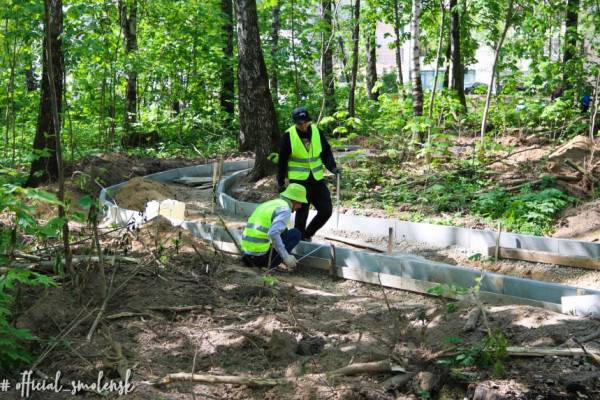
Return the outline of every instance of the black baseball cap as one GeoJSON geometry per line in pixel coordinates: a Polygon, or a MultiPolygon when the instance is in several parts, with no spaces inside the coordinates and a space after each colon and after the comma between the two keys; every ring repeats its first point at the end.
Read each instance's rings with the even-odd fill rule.
{"type": "Polygon", "coordinates": [[[307,110],[305,107],[298,107],[292,111],[292,118],[295,124],[312,121],[307,110]]]}

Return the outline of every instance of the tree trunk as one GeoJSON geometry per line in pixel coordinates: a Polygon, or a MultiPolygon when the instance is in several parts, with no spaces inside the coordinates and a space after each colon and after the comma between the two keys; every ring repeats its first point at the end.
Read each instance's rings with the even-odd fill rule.
{"type": "Polygon", "coordinates": [[[240,128],[239,144],[242,150],[254,149],[256,158],[251,177],[256,180],[269,174],[274,166],[267,158],[270,153],[276,149],[279,134],[276,114],[269,88],[268,76],[261,48],[256,6],[256,0],[235,0],[237,11],[238,65],[238,73],[240,128]]]}
{"type": "Polygon", "coordinates": [[[347,70],[348,60],[347,54],[345,50],[345,48],[344,41],[341,35],[338,35],[338,45],[340,52],[342,64],[342,73],[346,83],[350,83],[350,77],[347,70]]]}
{"type": "Polygon", "coordinates": [[[563,87],[567,89],[572,86],[568,79],[570,75],[569,66],[569,61],[575,57],[577,50],[578,13],[580,4],[580,0],[567,0],[567,8],[565,24],[565,32],[563,56],[563,87]]]}
{"type": "Polygon", "coordinates": [[[395,45],[395,58],[397,74],[397,82],[399,93],[402,97],[404,95],[404,91],[403,86],[404,82],[403,78],[401,57],[402,47],[401,39],[400,34],[400,26],[399,7],[398,0],[394,0],[394,23],[395,45]]]}
{"type": "Polygon", "coordinates": [[[270,88],[274,104],[278,104],[279,97],[278,94],[278,60],[277,56],[278,50],[278,43],[280,27],[280,19],[281,9],[280,0],[277,1],[272,11],[271,40],[271,53],[272,65],[270,75],[270,88]]]}
{"type": "Polygon", "coordinates": [[[223,36],[225,39],[223,50],[224,61],[222,66],[221,75],[221,86],[220,101],[221,109],[228,114],[230,118],[233,118],[234,112],[234,77],[233,54],[233,7],[232,0],[221,0],[221,9],[224,19],[222,27],[221,27],[223,36]]]}
{"type": "Polygon", "coordinates": [[[137,118],[137,72],[132,64],[132,59],[137,49],[137,0],[119,0],[120,23],[124,34],[124,41],[127,76],[126,93],[124,116],[124,138],[123,145],[141,146],[141,142],[142,136],[135,134],[133,126],[136,122],[137,118]]]}
{"type": "Polygon", "coordinates": [[[57,138],[61,124],[62,99],[63,91],[64,64],[62,48],[63,18],[62,7],[62,0],[46,0],[44,4],[49,15],[45,22],[48,34],[44,35],[42,60],[43,65],[39,112],[37,122],[37,127],[33,145],[34,152],[41,152],[45,149],[45,154],[36,159],[32,163],[26,186],[32,186],[58,178],[59,172],[59,167],[57,155],[57,138]],[[49,68],[53,71],[53,81],[49,80],[49,68]],[[53,96],[54,92],[56,100],[53,104],[53,96]],[[56,107],[56,114],[52,111],[56,107]],[[52,65],[48,64],[51,59],[52,65]]]}
{"type": "Polygon", "coordinates": [[[451,55],[452,59],[451,88],[456,91],[460,102],[466,110],[466,100],[464,90],[464,67],[461,54],[460,14],[457,8],[457,0],[450,0],[451,18],[451,23],[452,51],[451,55]]]}
{"type": "Polygon", "coordinates": [[[481,135],[481,141],[483,142],[487,126],[487,119],[490,105],[492,90],[494,86],[494,80],[496,72],[497,64],[500,52],[509,27],[512,20],[513,12],[513,0],[508,0],[508,3],[504,27],[500,38],[496,46],[494,60],[492,66],[492,72],[488,88],[484,110],[482,119],[480,135],[481,135]]]}
{"type": "Polygon", "coordinates": [[[440,61],[441,53],[441,49],[443,44],[444,28],[445,13],[444,0],[440,0],[440,4],[441,18],[439,32],[438,44],[436,54],[435,68],[434,81],[429,104],[428,113],[428,117],[430,121],[430,125],[428,131],[428,141],[430,141],[431,137],[432,122],[433,108],[437,87],[439,72],[440,61]]]}
{"type": "Polygon", "coordinates": [[[369,31],[367,32],[365,40],[366,52],[366,83],[368,98],[375,101],[379,98],[379,90],[373,90],[378,79],[376,67],[377,60],[376,49],[377,51],[376,36],[376,24],[374,21],[369,27],[369,31]]]}
{"type": "Polygon", "coordinates": [[[354,9],[354,15],[353,22],[354,24],[352,34],[353,47],[352,60],[351,74],[350,81],[350,87],[348,101],[348,112],[351,117],[354,117],[355,113],[355,96],[358,65],[359,36],[360,30],[360,0],[355,0],[354,9]]]}
{"type": "Polygon", "coordinates": [[[450,72],[451,54],[451,50],[452,34],[451,29],[448,29],[447,45],[445,51],[445,70],[443,82],[442,87],[444,89],[448,89],[449,87],[450,72]]]}
{"type": "MultiPolygon", "coordinates": [[[[412,66],[412,97],[413,116],[423,116],[423,95],[420,68],[420,48],[419,41],[420,31],[419,22],[421,14],[421,0],[412,0],[411,31],[411,39],[413,43],[412,66]]],[[[419,143],[424,143],[424,134],[420,130],[414,133],[415,139],[418,139],[419,143]]]]}
{"type": "Polygon", "coordinates": [[[332,4],[331,0],[321,0],[322,18],[324,26],[321,44],[321,75],[323,90],[323,99],[321,115],[330,115],[334,113],[336,109],[335,98],[335,92],[333,66],[333,38],[332,15],[332,4]]]}

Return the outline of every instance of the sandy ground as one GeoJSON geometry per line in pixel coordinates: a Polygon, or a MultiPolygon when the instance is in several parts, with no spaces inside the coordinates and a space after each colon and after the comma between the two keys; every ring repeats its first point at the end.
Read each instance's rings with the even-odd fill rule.
{"type": "MultiPolygon", "coordinates": [[[[107,277],[114,275],[114,294],[90,343],[85,338],[96,315],[97,299],[83,308],[90,296],[80,296],[80,303],[69,284],[29,298],[34,304],[26,304],[17,325],[29,327],[40,337],[36,354],[52,343],[51,337],[63,338],[38,368],[49,376],[59,369],[69,380],[95,381],[100,370],[111,379],[119,379],[119,371],[132,369],[135,389],[127,399],[191,399],[192,393],[200,399],[380,399],[415,398],[425,390],[435,398],[446,399],[472,398],[478,393],[504,399],[570,399],[577,391],[591,399],[600,397],[600,368],[582,357],[511,357],[504,361],[506,372],[502,379],[492,378],[490,369],[467,367],[450,370],[437,363],[449,341],[459,338],[467,348],[485,338],[487,326],[481,321],[468,333],[463,328],[474,306],[466,303],[456,303],[452,309],[441,299],[349,281],[335,280],[317,270],[274,271],[269,284],[260,271],[243,267],[235,259],[218,254],[201,242],[159,220],[151,222],[136,232],[118,233],[131,239],[111,249],[139,258],[140,264],[116,264],[106,270],[107,277]],[[263,388],[181,382],[158,386],[150,383],[166,375],[193,371],[198,374],[235,375],[270,378],[291,378],[291,383],[263,388]],[[381,361],[388,360],[405,368],[405,383],[390,384],[391,373],[363,374],[333,378],[325,373],[351,364],[381,361]],[[160,252],[163,268],[145,253],[144,249],[160,252]],[[89,317],[71,329],[67,335],[60,336],[72,323],[88,313],[89,317]]],[[[572,338],[581,338],[599,330],[600,322],[588,319],[563,315],[525,306],[485,307],[490,330],[502,330],[510,345],[546,347],[577,347],[572,338]]],[[[73,398],[68,394],[34,393],[32,399],[73,398]]],[[[600,350],[600,338],[586,343],[588,350],[600,350]]],[[[2,393],[2,398],[18,398],[17,392],[2,393]]],[[[94,284],[93,275],[88,275],[89,284],[94,284]]],[[[114,392],[106,398],[119,398],[114,392]]],[[[83,398],[98,397],[88,393],[83,398]]]]}
{"type": "MultiPolygon", "coordinates": [[[[67,379],[95,382],[101,370],[109,379],[118,379],[130,368],[135,389],[126,399],[414,399],[428,395],[441,399],[600,399],[600,367],[587,357],[509,357],[503,361],[505,372],[503,378],[494,378],[490,367],[458,366],[450,369],[438,363],[450,356],[469,355],[490,332],[502,331],[509,345],[560,348],[580,348],[576,341],[600,331],[598,320],[563,315],[526,306],[485,306],[487,324],[481,317],[468,332],[464,328],[476,307],[467,303],[448,303],[442,299],[350,281],[336,280],[318,270],[272,271],[270,278],[264,272],[243,267],[238,260],[221,254],[160,218],[133,232],[118,231],[103,237],[102,246],[107,252],[137,257],[139,264],[112,263],[104,270],[108,280],[113,279],[112,293],[90,342],[85,339],[102,305],[97,264],[80,265],[77,290],[70,282],[62,282],[59,288],[42,291],[32,290],[20,299],[17,326],[29,328],[41,339],[33,344],[32,354],[41,355],[51,349],[39,363],[38,370],[52,377],[59,369],[67,379]],[[151,383],[169,374],[193,371],[198,374],[230,375],[269,378],[290,378],[290,383],[255,389],[244,385],[212,385],[182,382],[159,386],[151,383]],[[327,372],[352,364],[385,360],[402,366],[406,373],[382,373],[335,377],[327,372]],[[449,351],[450,343],[462,343],[449,351]]],[[[559,267],[504,261],[493,266],[473,265],[504,273],[538,275],[542,279],[598,286],[597,276],[589,280],[584,274],[570,276],[576,270],[559,267]]],[[[210,190],[198,190],[179,185],[167,185],[178,199],[187,203],[191,218],[214,220],[210,190]]],[[[399,243],[394,251],[415,253],[445,262],[467,264],[469,252],[458,248],[434,248],[415,243],[399,243]]],[[[34,393],[32,399],[73,398],[70,394],[34,393]]],[[[583,343],[587,351],[600,351],[600,337],[583,343]]],[[[0,393],[0,398],[20,398],[19,392],[0,393]]],[[[81,398],[98,398],[94,393],[82,393],[81,398]]],[[[115,392],[105,398],[119,398],[115,392]]],[[[357,236],[363,240],[382,240],[357,236]]]]}

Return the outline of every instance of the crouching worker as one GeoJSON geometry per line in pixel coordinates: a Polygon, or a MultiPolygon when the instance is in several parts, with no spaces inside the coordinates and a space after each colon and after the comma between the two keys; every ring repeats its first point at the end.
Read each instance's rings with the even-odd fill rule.
{"type": "Polygon", "coordinates": [[[289,253],[300,242],[301,232],[297,229],[286,230],[293,211],[299,210],[302,205],[307,203],[305,187],[299,184],[293,183],[280,193],[280,197],[260,204],[251,215],[242,234],[241,246],[243,253],[242,259],[245,265],[251,267],[274,267],[283,262],[287,267],[294,269],[297,265],[297,259],[289,253]]]}

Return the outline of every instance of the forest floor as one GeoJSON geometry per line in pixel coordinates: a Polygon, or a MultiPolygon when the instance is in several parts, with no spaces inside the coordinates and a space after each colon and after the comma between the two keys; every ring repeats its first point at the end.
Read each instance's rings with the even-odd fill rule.
{"type": "MultiPolygon", "coordinates": [[[[236,259],[222,254],[163,219],[153,220],[137,231],[108,233],[102,246],[136,259],[137,263],[115,262],[104,270],[112,285],[111,296],[89,343],[86,338],[101,306],[97,265],[88,263],[77,290],[67,281],[61,287],[23,297],[18,326],[29,328],[40,340],[34,354],[55,346],[36,368],[51,377],[60,370],[67,381],[95,382],[99,371],[104,371],[108,379],[118,379],[130,368],[135,389],[126,399],[191,399],[193,392],[197,399],[388,399],[425,397],[444,399],[539,399],[600,398],[599,366],[582,356],[509,357],[503,361],[505,372],[503,378],[492,378],[491,368],[464,367],[450,370],[436,363],[459,337],[463,344],[452,353],[469,355],[486,338],[488,326],[482,321],[466,329],[476,306],[461,302],[450,308],[442,299],[345,280],[335,280],[321,271],[302,269],[293,273],[283,270],[273,271],[268,280],[259,271],[243,267],[236,259]],[[169,374],[194,372],[198,374],[246,376],[269,378],[289,378],[289,382],[271,387],[175,382],[164,385],[151,384],[169,374]],[[335,376],[330,372],[351,364],[385,361],[401,366],[406,373],[362,373],[352,376],[335,376]],[[156,255],[160,247],[160,266],[150,251],[156,255]]],[[[485,306],[489,329],[502,331],[510,346],[580,348],[575,341],[599,332],[600,321],[559,314],[527,306],[485,306]]],[[[38,392],[31,399],[71,398],[70,394],[38,392]]],[[[600,351],[599,338],[585,342],[587,351],[600,351]]],[[[90,393],[82,393],[83,398],[96,396],[90,393]]],[[[118,398],[115,392],[107,398],[118,398]]]]}
{"type": "MultiPolygon", "coordinates": [[[[18,326],[30,328],[40,339],[32,350],[38,356],[51,349],[35,368],[52,377],[59,369],[67,381],[95,382],[101,370],[111,379],[119,379],[130,369],[135,390],[125,398],[135,399],[401,399],[405,398],[474,399],[600,399],[600,366],[587,356],[510,357],[503,359],[504,371],[502,378],[493,377],[492,367],[454,365],[453,369],[438,363],[443,360],[490,355],[491,350],[479,351],[490,331],[501,331],[510,346],[580,348],[579,342],[589,351],[600,351],[600,322],[594,319],[568,316],[526,306],[484,306],[487,323],[481,318],[469,328],[478,307],[464,301],[450,306],[443,299],[351,281],[336,280],[319,270],[303,269],[293,272],[277,270],[268,273],[246,268],[235,258],[218,252],[160,217],[135,231],[121,230],[103,235],[102,247],[113,253],[135,258],[137,263],[113,262],[105,270],[107,281],[112,281],[110,296],[90,341],[85,340],[102,304],[99,268],[94,262],[83,265],[75,290],[72,282],[62,282],[61,287],[20,295],[18,326]],[[265,387],[181,382],[158,385],[153,383],[169,374],[193,372],[197,374],[248,376],[264,378],[288,378],[287,382],[265,387]],[[331,372],[349,365],[382,361],[400,365],[406,373],[380,372],[347,376],[331,372]]],[[[206,161],[134,159],[119,155],[108,155],[78,164],[81,170],[92,171],[95,167],[105,186],[160,170],[201,163],[206,161]]],[[[504,260],[493,266],[498,272],[599,288],[599,277],[590,271],[504,260]]],[[[186,211],[191,219],[212,219],[210,190],[191,189],[180,185],[168,185],[166,194],[189,204],[186,211]]],[[[469,265],[468,252],[456,248],[436,249],[416,243],[398,244],[396,251],[414,253],[445,262],[469,265]]],[[[259,201],[272,195],[274,181],[265,180],[263,189],[242,188],[236,193],[247,200],[259,201]]],[[[565,212],[564,219],[594,213],[594,202],[565,212]]],[[[70,394],[34,393],[32,399],[71,398],[70,394]]],[[[581,227],[562,223],[564,238],[581,227]]],[[[0,398],[20,398],[17,392],[0,393],[0,398]]],[[[82,393],[84,397],[97,397],[92,393],[82,393]]]]}

